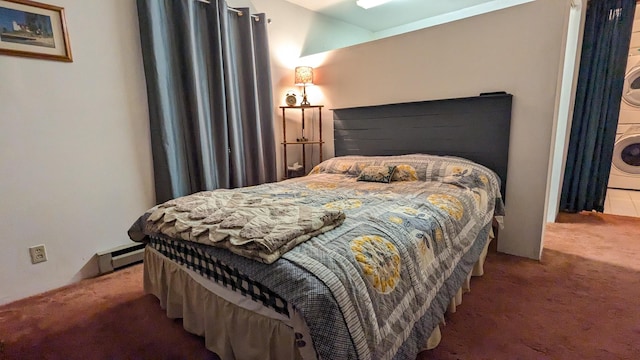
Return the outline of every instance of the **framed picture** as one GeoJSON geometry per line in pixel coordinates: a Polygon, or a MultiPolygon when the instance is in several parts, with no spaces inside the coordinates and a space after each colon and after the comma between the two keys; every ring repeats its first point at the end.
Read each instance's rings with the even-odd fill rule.
{"type": "Polygon", "coordinates": [[[0,0],[0,54],[20,56],[71,62],[72,58],[71,51],[66,25],[63,8],[27,0],[0,0]]]}

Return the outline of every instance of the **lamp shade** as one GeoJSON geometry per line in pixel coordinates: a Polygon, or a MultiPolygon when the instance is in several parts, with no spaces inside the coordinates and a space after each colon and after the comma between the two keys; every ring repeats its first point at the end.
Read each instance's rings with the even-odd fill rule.
{"type": "Polygon", "coordinates": [[[295,85],[300,86],[306,85],[309,84],[313,84],[313,69],[314,68],[305,66],[295,67],[295,85]]]}

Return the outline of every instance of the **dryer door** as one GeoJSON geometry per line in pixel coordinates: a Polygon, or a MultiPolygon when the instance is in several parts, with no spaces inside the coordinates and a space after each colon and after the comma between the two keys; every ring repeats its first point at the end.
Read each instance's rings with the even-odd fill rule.
{"type": "Polygon", "coordinates": [[[635,66],[629,70],[625,76],[622,99],[629,105],[635,107],[640,107],[640,66],[635,66]]]}
{"type": "Polygon", "coordinates": [[[630,175],[638,175],[640,178],[640,133],[633,134],[622,136],[615,144],[612,164],[621,171],[630,175]]]}

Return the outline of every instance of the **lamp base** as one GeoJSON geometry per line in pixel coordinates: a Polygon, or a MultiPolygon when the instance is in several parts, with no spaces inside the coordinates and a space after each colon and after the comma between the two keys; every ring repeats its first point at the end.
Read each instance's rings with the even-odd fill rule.
{"type": "Polygon", "coordinates": [[[309,106],[311,105],[307,99],[306,88],[306,84],[303,88],[303,97],[301,101],[300,106],[309,106]]]}

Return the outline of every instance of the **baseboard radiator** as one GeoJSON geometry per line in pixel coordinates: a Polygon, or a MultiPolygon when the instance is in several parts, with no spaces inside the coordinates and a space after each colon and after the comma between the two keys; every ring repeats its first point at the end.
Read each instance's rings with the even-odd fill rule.
{"type": "Polygon", "coordinates": [[[99,272],[100,275],[112,272],[121,268],[143,261],[145,243],[132,243],[116,247],[112,249],[96,253],[98,258],[99,272]]]}

